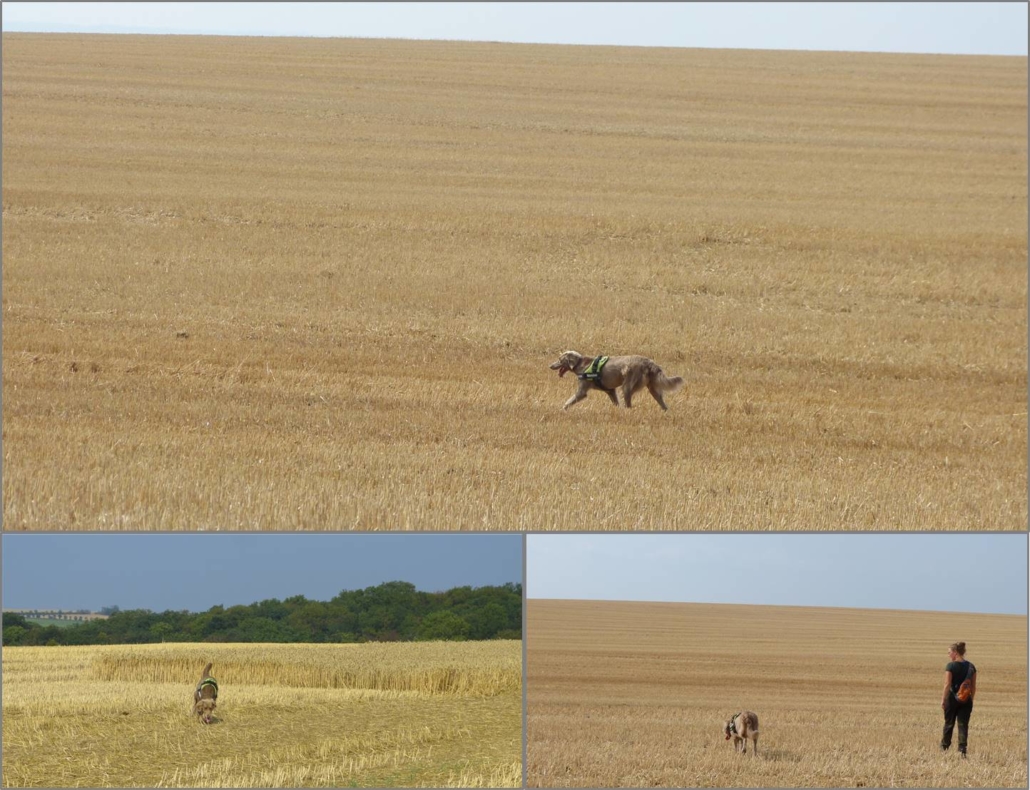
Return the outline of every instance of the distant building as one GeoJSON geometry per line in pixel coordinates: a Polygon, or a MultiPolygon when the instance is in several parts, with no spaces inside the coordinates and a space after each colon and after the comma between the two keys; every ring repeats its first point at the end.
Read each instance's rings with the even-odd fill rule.
{"type": "Polygon", "coordinates": [[[4,608],[3,614],[19,614],[29,619],[40,620],[54,620],[83,622],[101,619],[108,619],[109,615],[83,610],[72,611],[60,610],[18,609],[10,609],[4,608]]]}

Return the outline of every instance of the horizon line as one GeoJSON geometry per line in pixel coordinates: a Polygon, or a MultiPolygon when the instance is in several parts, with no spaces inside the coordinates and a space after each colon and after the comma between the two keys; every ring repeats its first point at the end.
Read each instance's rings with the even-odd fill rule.
{"type": "Polygon", "coordinates": [[[181,37],[288,39],[334,39],[354,41],[393,41],[439,43],[492,44],[519,46],[619,48],[634,49],[722,51],[771,52],[825,54],[898,55],[924,57],[989,58],[1029,58],[1027,53],[969,53],[934,51],[839,49],[800,48],[771,46],[765,47],[705,47],[701,46],[560,42],[521,41],[497,39],[425,38],[398,36],[347,35],[308,33],[208,32],[181,30],[163,30],[155,28],[125,29],[67,25],[46,29],[25,29],[25,23],[16,23],[12,29],[3,29],[2,34],[55,35],[160,36],[181,37]]]}
{"type": "Polygon", "coordinates": [[[836,606],[803,604],[753,603],[696,601],[646,600],[594,598],[546,597],[537,597],[526,594],[525,601],[547,601],[603,603],[654,604],[716,606],[736,606],[782,608],[844,610],[914,613],[991,615],[995,616],[1027,618],[1027,612],[1020,613],[926,609],[906,609],[885,607],[836,606]]]}

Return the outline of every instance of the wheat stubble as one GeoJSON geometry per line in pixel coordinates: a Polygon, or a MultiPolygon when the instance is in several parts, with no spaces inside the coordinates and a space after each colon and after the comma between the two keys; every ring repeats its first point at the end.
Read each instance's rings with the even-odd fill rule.
{"type": "Polygon", "coordinates": [[[9,34],[3,37],[3,516],[6,529],[940,529],[1026,528],[1027,59],[541,46],[427,42],[9,34]],[[664,416],[648,401],[622,412],[596,396],[561,414],[572,385],[546,368],[565,347],[588,353],[643,353],[688,382],[664,416]]]}

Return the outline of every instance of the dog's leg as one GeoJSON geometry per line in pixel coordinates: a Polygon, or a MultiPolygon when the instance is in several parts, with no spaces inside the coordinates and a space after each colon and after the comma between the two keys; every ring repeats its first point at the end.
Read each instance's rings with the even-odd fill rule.
{"type": "Polygon", "coordinates": [[[627,374],[622,386],[623,399],[626,408],[631,408],[633,394],[640,389],[642,385],[640,372],[635,370],[629,370],[627,374]]]}
{"type": "Polygon", "coordinates": [[[614,390],[606,390],[606,392],[613,403],[617,407],[619,406],[619,402],[616,394],[614,390]]]}
{"type": "Polygon", "coordinates": [[[573,396],[569,398],[563,406],[563,410],[566,410],[576,403],[586,398],[588,390],[588,388],[581,385],[573,396]]]}
{"type": "Polygon", "coordinates": [[[656,388],[653,383],[648,383],[648,390],[653,397],[664,411],[669,410],[663,398],[661,391],[656,388]]]}

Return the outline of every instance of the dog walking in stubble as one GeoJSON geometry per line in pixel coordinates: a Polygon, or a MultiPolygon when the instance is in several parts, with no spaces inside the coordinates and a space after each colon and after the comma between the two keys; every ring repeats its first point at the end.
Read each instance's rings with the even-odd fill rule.
{"type": "Polygon", "coordinates": [[[621,389],[625,408],[631,408],[633,395],[645,387],[663,410],[668,410],[663,397],[663,392],[676,392],[685,384],[682,377],[668,377],[653,360],[639,355],[586,357],[575,351],[570,350],[562,353],[558,359],[550,365],[550,370],[557,370],[560,378],[567,372],[573,372],[579,380],[579,386],[575,394],[564,403],[563,410],[586,398],[591,389],[597,389],[606,393],[615,406],[619,406],[616,390],[621,389]]]}
{"type": "Polygon", "coordinates": [[[757,744],[759,733],[759,727],[757,714],[745,710],[734,715],[724,724],[724,732],[726,740],[732,739],[735,751],[739,750],[747,754],[747,739],[751,740],[753,744],[752,755],[757,756],[757,744]]]}
{"type": "Polygon", "coordinates": [[[204,669],[201,678],[196,687],[194,694],[193,714],[199,716],[201,723],[210,724],[214,719],[214,712],[218,695],[218,684],[210,673],[213,664],[209,662],[204,669]]]}

